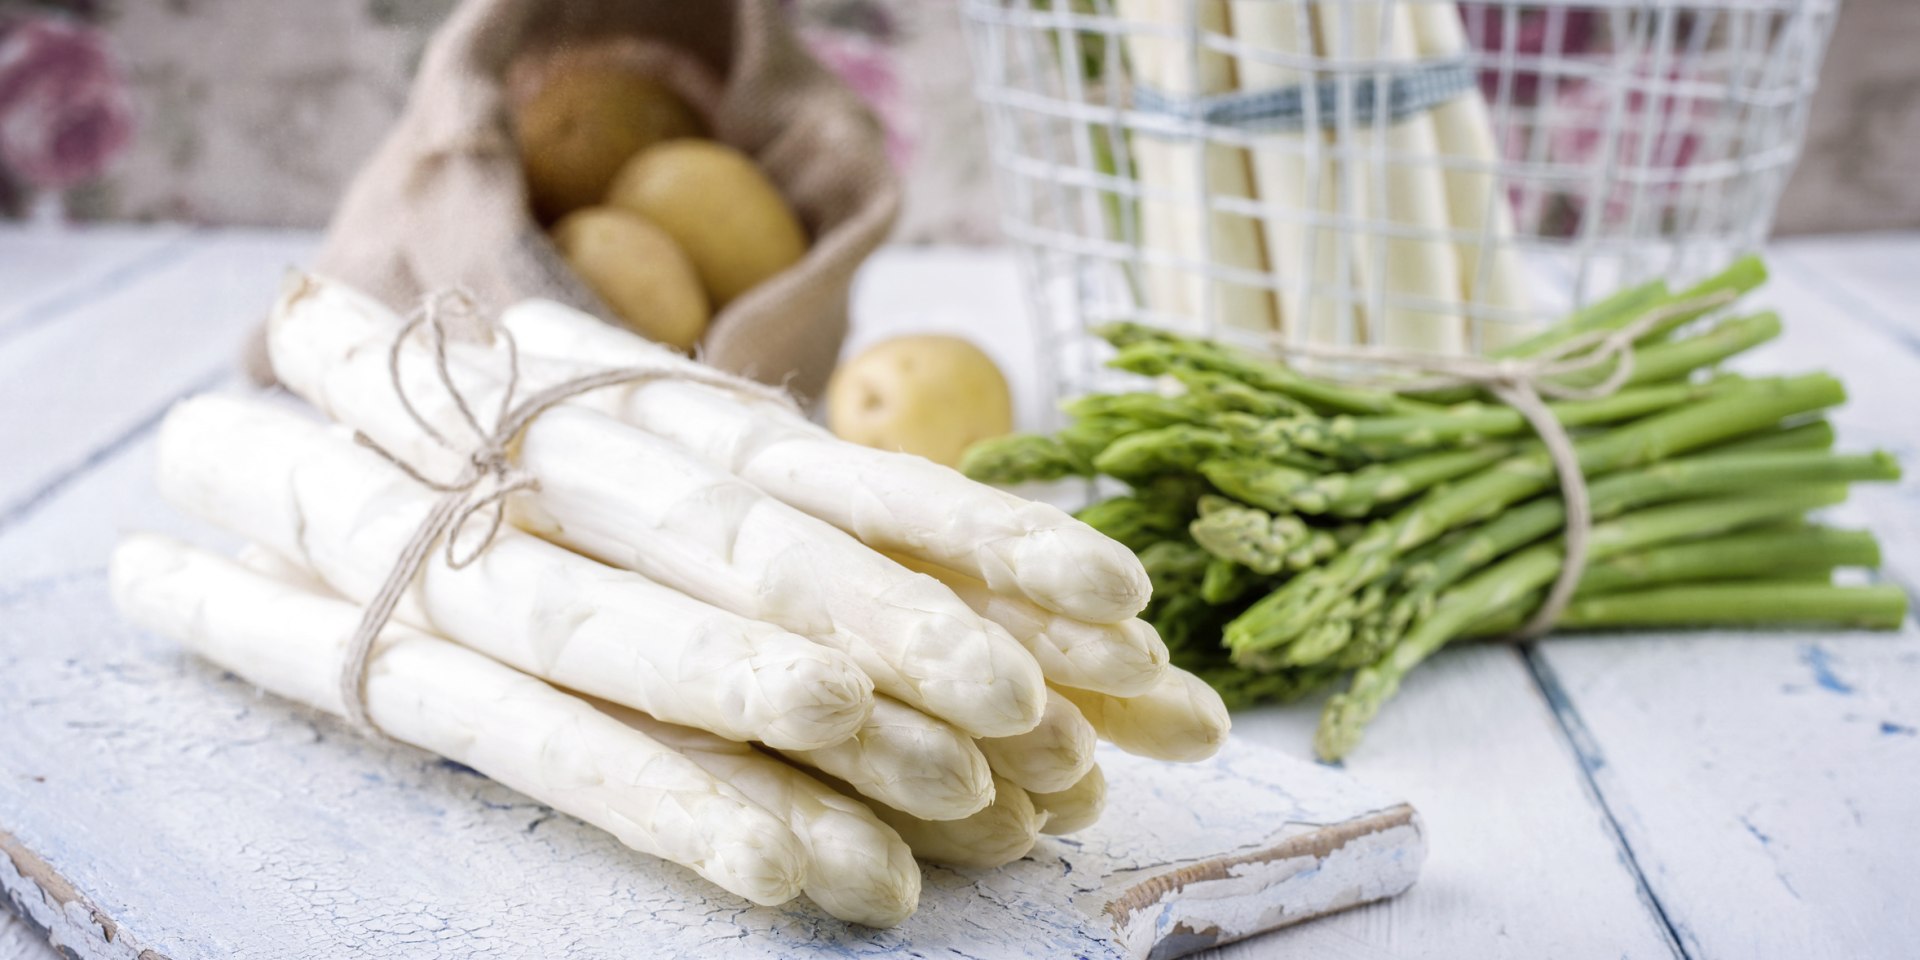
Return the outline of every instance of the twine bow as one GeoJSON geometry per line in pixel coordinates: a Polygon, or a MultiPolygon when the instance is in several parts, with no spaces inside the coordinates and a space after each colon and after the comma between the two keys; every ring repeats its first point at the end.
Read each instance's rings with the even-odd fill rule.
{"type": "Polygon", "coordinates": [[[1559,483],[1566,514],[1564,558],[1559,573],[1540,607],[1510,637],[1518,641],[1536,639],[1552,629],[1571,601],[1587,565],[1593,518],[1587,483],[1570,435],[1547,405],[1548,400],[1591,400],[1613,395],[1632,378],[1635,367],[1634,342],[1675,318],[1704,312],[1736,300],[1737,292],[1725,290],[1657,307],[1618,329],[1588,331],[1525,358],[1451,357],[1412,352],[1287,343],[1274,346],[1282,356],[1374,366],[1418,375],[1350,378],[1357,385],[1412,392],[1467,386],[1482,388],[1520,413],[1544,444],[1559,483]],[[1606,376],[1588,386],[1566,383],[1564,377],[1606,369],[1606,376]]]}
{"type": "Polygon", "coordinates": [[[453,479],[437,481],[358,430],[355,439],[440,496],[402,550],[348,641],[338,686],[349,720],[364,730],[375,730],[365,699],[366,671],[375,641],[436,545],[444,538],[445,564],[456,571],[474,562],[494,540],[503,525],[509,496],[538,489],[538,480],[516,466],[516,443],[525,430],[545,411],[576,396],[604,387],[663,379],[684,380],[791,407],[795,403],[784,391],[690,363],[624,366],[595,371],[556,383],[515,402],[520,383],[519,350],[507,327],[482,317],[470,295],[458,289],[432,293],[407,317],[388,350],[388,369],[395,396],[408,417],[436,445],[463,457],[464,465],[453,479]],[[479,341],[489,334],[505,345],[508,372],[491,428],[484,426],[453,377],[448,353],[449,327],[457,323],[459,339],[479,341]],[[433,369],[446,395],[473,440],[465,446],[455,443],[420,413],[406,387],[400,364],[408,338],[424,327],[431,335],[433,369]],[[458,549],[464,531],[483,512],[488,523],[476,541],[465,551],[458,549]]]}

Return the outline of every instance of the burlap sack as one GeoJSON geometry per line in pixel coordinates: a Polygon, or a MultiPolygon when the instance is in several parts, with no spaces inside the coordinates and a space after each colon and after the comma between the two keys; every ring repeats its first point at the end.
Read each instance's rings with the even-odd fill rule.
{"type": "Polygon", "coordinates": [[[899,189],[886,157],[883,131],[862,102],[800,47],[772,0],[466,0],[431,40],[400,122],[352,184],[331,225],[315,271],[354,285],[405,311],[428,290],[463,284],[484,303],[502,306],[531,296],[562,300],[611,321],[616,315],[569,270],[529,212],[508,113],[512,81],[524,82],[557,56],[612,56],[652,65],[696,107],[705,110],[713,136],[750,154],[784,194],[813,240],[803,262],[730,302],[716,317],[700,347],[700,357],[722,369],[789,386],[804,398],[816,395],[830,372],[846,329],[849,288],[856,266],[884,239],[897,212],[899,189]]]}

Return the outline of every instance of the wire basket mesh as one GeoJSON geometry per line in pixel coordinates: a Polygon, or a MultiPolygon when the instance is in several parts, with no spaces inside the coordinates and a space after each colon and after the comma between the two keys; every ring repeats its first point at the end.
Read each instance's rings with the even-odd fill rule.
{"type": "Polygon", "coordinates": [[[1709,273],[1763,242],[1797,149],[1838,0],[1607,0],[1455,3],[1451,0],[962,0],[979,93],[985,109],[1005,231],[1026,253],[1044,352],[1059,396],[1105,384],[1090,326],[1113,321],[1142,322],[1257,345],[1315,343],[1447,354],[1492,351],[1623,284],[1660,276],[1678,282],[1709,273]]]}

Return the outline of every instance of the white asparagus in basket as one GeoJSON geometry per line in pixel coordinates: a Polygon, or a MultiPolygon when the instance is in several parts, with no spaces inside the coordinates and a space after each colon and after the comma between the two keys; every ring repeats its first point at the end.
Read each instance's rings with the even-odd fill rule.
{"type": "Polygon", "coordinates": [[[913,558],[894,555],[904,565],[939,579],[981,616],[1002,626],[1034,655],[1049,682],[1121,696],[1139,694],[1153,688],[1169,665],[1169,651],[1151,624],[1138,618],[1110,624],[1089,623],[1046,610],[1020,597],[998,593],[980,580],[913,558]]]}
{"type": "MultiPolygon", "coordinates": [[[[692,383],[665,380],[595,391],[576,400],[671,441],[712,465],[733,472],[782,501],[850,533],[872,547],[934,563],[982,580],[996,592],[1023,597],[1056,613],[1096,622],[1127,621],[1144,606],[1152,589],[1142,566],[1130,551],[1055,507],[1019,498],[920,457],[869,448],[841,440],[786,407],[692,383]]],[[[500,318],[526,356],[525,375],[535,386],[610,366],[646,364],[693,367],[695,362],[587,314],[550,301],[533,300],[506,308],[500,318]]]]}
{"type": "MultiPolygon", "coordinates": [[[[1460,315],[1460,271],[1456,249],[1447,234],[1451,229],[1444,179],[1437,162],[1440,151],[1432,116],[1423,112],[1396,121],[1354,117],[1345,165],[1357,209],[1370,222],[1357,236],[1360,287],[1370,297],[1376,288],[1383,295],[1378,313],[1369,312],[1370,330],[1376,344],[1395,349],[1453,355],[1465,351],[1465,328],[1460,315]]],[[[1383,63],[1391,71],[1414,63],[1413,24],[1403,4],[1390,0],[1346,0],[1318,5],[1320,48],[1347,63],[1364,62],[1383,63]]],[[[1378,74],[1355,65],[1356,79],[1373,80],[1378,74]]]]}
{"type": "MultiPolygon", "coordinates": [[[[730,892],[765,905],[784,903],[799,894],[806,879],[807,853],[787,825],[676,751],[533,678],[455,644],[394,623],[382,631],[369,664],[366,698],[370,718],[386,735],[462,763],[530,797],[605,830],[634,849],[683,865],[730,892]]],[[[154,535],[125,539],[113,554],[110,577],[115,604],[130,621],[175,640],[270,692],[337,715],[345,713],[336,681],[344,647],[360,619],[360,608],[299,589],[221,558],[154,535]]]]}
{"type": "Polygon", "coordinates": [[[1054,688],[1077,706],[1101,737],[1128,753],[1171,762],[1197,762],[1213,755],[1225,742],[1230,726],[1230,717],[1219,694],[1198,677],[1180,668],[1170,668],[1159,684],[1146,695],[1124,698],[1069,688],[1054,688]]]}
{"type": "Polygon", "coordinates": [[[1038,812],[1046,817],[1041,832],[1051,835],[1069,834],[1093,826],[1103,811],[1106,799],[1107,785],[1102,769],[1096,764],[1079,780],[1064,790],[1051,793],[1029,793],[1030,801],[1038,812]]]}
{"type": "Polygon", "coordinates": [[[916,909],[922,879],[909,847],[894,830],[880,821],[866,804],[845,795],[801,771],[750,746],[687,727],[675,725],[614,704],[598,704],[607,713],[682,754],[765,809],[783,818],[808,852],[809,860],[805,895],[837,918],[876,927],[892,927],[902,921],[916,909]]]}
{"type": "Polygon", "coordinates": [[[864,796],[928,820],[960,819],[975,814],[994,800],[993,775],[985,756],[972,740],[947,724],[885,697],[878,697],[868,721],[848,740],[814,749],[781,751],[792,760],[840,779],[864,796]]]}
{"type": "MultiPolygon", "coordinates": [[[[1268,268],[1257,223],[1243,214],[1212,210],[1213,197],[1253,197],[1247,150],[1202,139],[1172,139],[1135,129],[1128,140],[1133,169],[1145,193],[1159,193],[1167,199],[1141,198],[1142,245],[1147,249],[1179,258],[1179,303],[1149,302],[1156,311],[1193,317],[1204,323],[1267,331],[1279,329],[1271,290],[1260,283],[1268,268]],[[1205,270],[1231,268],[1250,274],[1251,283],[1209,278],[1205,270]]],[[[1118,0],[1119,15],[1131,22],[1125,41],[1134,83],[1174,98],[1223,93],[1233,89],[1233,61],[1218,50],[1195,47],[1201,41],[1186,30],[1224,35],[1229,32],[1226,0],[1118,0]]],[[[1148,289],[1150,297],[1166,297],[1164,273],[1150,267],[1148,289]]]]}
{"type": "MultiPolygon", "coordinates": [[[[1280,326],[1291,343],[1339,343],[1348,335],[1353,307],[1333,294],[1345,283],[1339,274],[1339,251],[1346,234],[1322,222],[1336,209],[1333,165],[1323,144],[1324,132],[1317,125],[1309,129],[1277,131],[1261,135],[1251,153],[1252,184],[1265,214],[1261,220],[1267,263],[1283,285],[1279,294],[1280,326]]],[[[1248,50],[1235,61],[1237,86],[1243,91],[1272,91],[1304,87],[1312,78],[1298,69],[1250,55],[1311,57],[1314,53],[1314,35],[1307,5],[1266,0],[1234,0],[1230,9],[1232,34],[1248,50]]]]}
{"type": "MultiPolygon", "coordinates": [[[[512,517],[525,529],[616,566],[633,570],[711,604],[828,643],[851,654],[880,690],[978,736],[1006,736],[1033,728],[1045,707],[1044,685],[1036,662],[1001,628],[981,619],[935,580],[905,569],[840,531],[691,456],[665,440],[578,405],[564,404],[546,411],[520,435],[516,464],[540,489],[513,497],[512,517]]],[[[284,294],[269,319],[269,351],[278,379],[331,417],[362,431],[431,476],[454,476],[463,466],[462,458],[433,442],[407,417],[391,381],[386,350],[399,325],[390,310],[340,285],[300,277],[284,294]]],[[[429,346],[410,342],[400,367],[408,395],[424,418],[452,438],[470,434],[427,361],[429,346]]],[[[475,410],[495,410],[505,387],[500,378],[471,366],[453,371],[475,410]]]]}
{"type": "MultiPolygon", "coordinates": [[[[1513,241],[1514,229],[1511,209],[1495,171],[1499,158],[1487,104],[1477,85],[1432,110],[1432,119],[1441,153],[1474,164],[1478,169],[1447,168],[1444,175],[1448,210],[1454,229],[1477,235],[1456,243],[1463,295],[1468,302],[1522,315],[1530,306],[1522,265],[1513,241]]],[[[1409,8],[1417,51],[1425,58],[1458,58],[1469,51],[1469,43],[1454,3],[1413,3],[1409,8]]],[[[1476,323],[1482,334],[1481,350],[1491,350],[1514,343],[1533,332],[1532,326],[1511,318],[1476,323]]]]}
{"type": "Polygon", "coordinates": [[[1057,791],[1073,786],[1093,765],[1097,736],[1093,727],[1072,703],[1056,691],[1050,691],[1046,714],[1035,730],[1009,737],[980,739],[977,743],[994,773],[1029,791],[1057,791]]]}
{"type": "MultiPolygon", "coordinates": [[[[396,613],[397,618],[560,684],[734,738],[805,749],[843,741],[863,725],[872,706],[872,684],[848,656],[788,632],[705,604],[628,571],[614,569],[517,530],[502,529],[488,550],[462,569],[449,568],[441,551],[433,550],[396,613]]],[[[436,497],[393,466],[334,430],[275,404],[210,394],[182,402],[169,413],[160,432],[157,479],[163,495],[179,509],[259,543],[304,567],[345,597],[366,603],[374,596],[436,497]]]]}

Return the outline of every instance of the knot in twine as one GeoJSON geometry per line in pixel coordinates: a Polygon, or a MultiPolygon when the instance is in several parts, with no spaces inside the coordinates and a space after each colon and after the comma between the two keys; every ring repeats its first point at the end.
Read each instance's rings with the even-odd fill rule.
{"type": "Polygon", "coordinates": [[[1408,393],[1464,386],[1482,388],[1520,413],[1544,444],[1557,477],[1565,507],[1564,562],[1542,605],[1508,639],[1515,641],[1534,640],[1552,630],[1571,601],[1587,565],[1593,518],[1588,486],[1570,435],[1546,403],[1550,400],[1594,400],[1614,394],[1631,379],[1635,368],[1634,342],[1673,319],[1714,309],[1738,299],[1737,292],[1726,290],[1659,306],[1618,329],[1587,331],[1525,358],[1492,358],[1290,343],[1274,344],[1280,356],[1366,365],[1394,370],[1394,374],[1349,379],[1356,385],[1408,393]],[[1605,369],[1607,375],[1587,387],[1564,383],[1560,378],[1605,369]]]}
{"type": "Polygon", "coordinates": [[[667,362],[602,369],[558,382],[515,402],[520,385],[519,350],[511,332],[495,319],[483,317],[470,294],[454,288],[429,294],[407,317],[388,350],[388,370],[394,393],[402,410],[431,442],[465,460],[459,474],[448,480],[436,480],[358,430],[355,439],[440,496],[401,551],[348,641],[339,677],[339,690],[349,721],[366,731],[378,731],[368,713],[365,688],[367,668],[375,641],[436,546],[444,539],[444,563],[455,571],[473,563],[490,546],[505,522],[507,499],[516,493],[538,490],[538,481],[516,464],[517,440],[540,415],[557,405],[592,390],[664,379],[682,380],[789,407],[797,406],[785,391],[689,362],[667,362]],[[507,377],[490,427],[484,426],[452,374],[448,340],[483,343],[496,339],[506,347],[507,377]],[[454,442],[420,413],[402,375],[401,362],[407,340],[422,328],[431,335],[431,364],[447,400],[473,439],[464,445],[454,442]],[[484,514],[487,525],[464,551],[458,547],[470,523],[484,514]]]}

